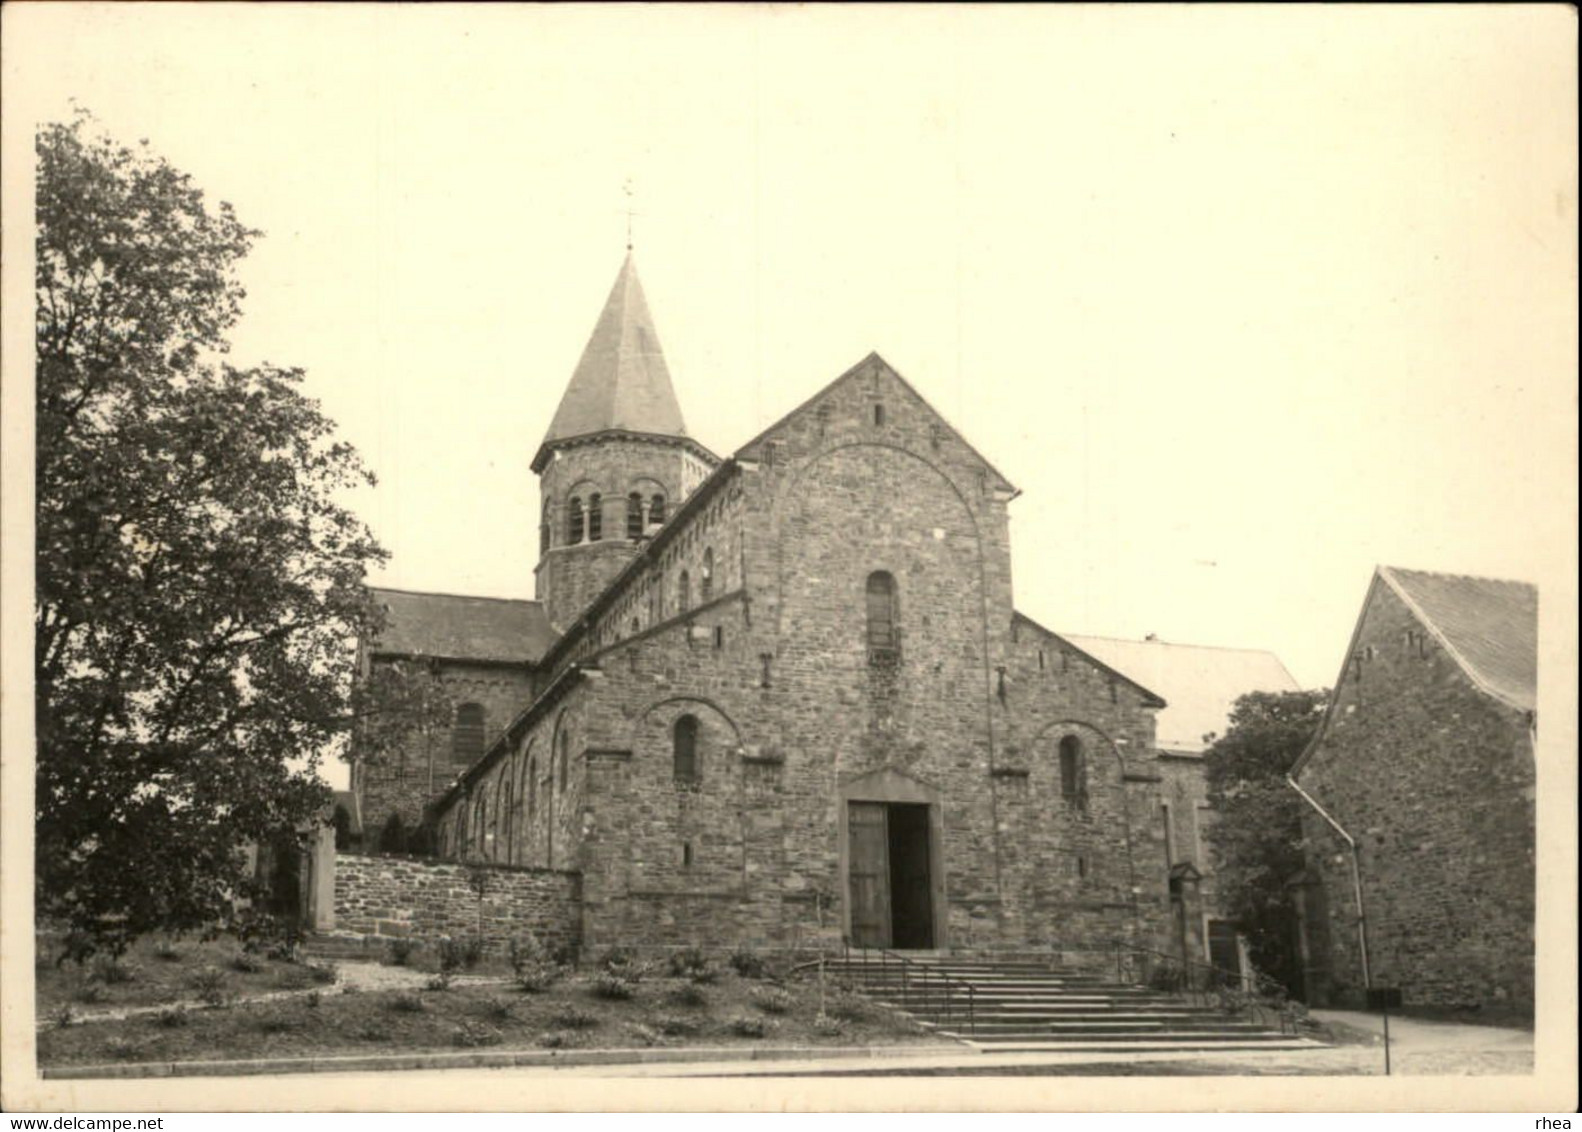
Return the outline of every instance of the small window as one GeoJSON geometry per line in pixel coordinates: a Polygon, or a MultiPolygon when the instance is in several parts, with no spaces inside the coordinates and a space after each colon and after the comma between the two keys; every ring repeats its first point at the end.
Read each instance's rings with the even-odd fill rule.
{"type": "Polygon", "coordinates": [[[678,580],[678,612],[686,612],[690,607],[691,598],[690,589],[690,576],[688,571],[681,570],[678,580]]]}
{"type": "Polygon", "coordinates": [[[598,493],[592,493],[589,498],[587,522],[588,541],[593,542],[602,540],[602,496],[598,493]]]}
{"type": "Polygon", "coordinates": [[[559,789],[562,794],[566,791],[569,779],[569,733],[563,730],[559,737],[560,748],[559,753],[559,789]]]}
{"type": "Polygon", "coordinates": [[[583,510],[581,498],[573,496],[568,503],[567,524],[567,545],[581,544],[584,536],[583,510]]]}
{"type": "Polygon", "coordinates": [[[627,497],[626,506],[626,530],[627,538],[634,540],[641,538],[644,532],[643,511],[643,502],[642,497],[639,493],[633,492],[627,497]]]}
{"type": "Polygon", "coordinates": [[[897,618],[896,585],[892,575],[884,571],[877,571],[869,575],[866,586],[867,628],[867,644],[872,653],[889,655],[894,654],[899,646],[897,618]]]}
{"type": "Polygon", "coordinates": [[[469,766],[483,755],[486,723],[485,710],[481,704],[468,702],[457,706],[452,732],[452,755],[454,763],[461,766],[469,766]]]}
{"type": "Polygon", "coordinates": [[[700,600],[704,602],[711,600],[713,592],[714,558],[712,548],[706,548],[703,557],[700,578],[700,600]]]}
{"type": "Polygon", "coordinates": [[[883,403],[875,403],[873,406],[873,422],[876,427],[882,427],[885,423],[885,409],[883,403]]]}
{"type": "Polygon", "coordinates": [[[1085,792],[1083,779],[1082,752],[1080,740],[1076,736],[1068,735],[1061,739],[1059,746],[1059,766],[1062,797],[1071,800],[1080,800],[1085,792]]]}
{"type": "Polygon", "coordinates": [[[666,501],[664,495],[655,493],[651,499],[648,520],[649,526],[660,526],[666,521],[666,501]]]}
{"type": "Polygon", "coordinates": [[[552,548],[552,518],[550,504],[546,501],[542,509],[541,522],[539,528],[540,555],[552,548]]]}
{"type": "Polygon", "coordinates": [[[536,756],[529,760],[527,775],[527,809],[529,822],[536,815],[538,778],[536,760],[536,756]]]}
{"type": "Polygon", "coordinates": [[[684,715],[676,720],[673,729],[673,774],[676,782],[693,783],[699,780],[699,769],[697,753],[698,721],[693,715],[684,715]]]}
{"type": "Polygon", "coordinates": [[[684,841],[682,847],[682,866],[689,869],[692,866],[694,858],[692,841],[684,841]]]}

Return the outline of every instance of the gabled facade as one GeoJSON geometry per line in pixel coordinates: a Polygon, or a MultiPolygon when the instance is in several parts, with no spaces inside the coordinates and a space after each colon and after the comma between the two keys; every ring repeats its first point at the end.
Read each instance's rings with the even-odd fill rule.
{"type": "Polygon", "coordinates": [[[871,355],[723,462],[688,439],[629,260],[534,465],[541,477],[546,530],[537,593],[557,637],[534,665],[533,694],[488,749],[434,804],[441,851],[449,856],[580,872],[583,945],[689,943],[791,946],[820,939],[900,947],[1053,947],[1100,956],[1115,939],[1169,947],[1167,880],[1157,808],[1156,694],[1013,611],[1007,507],[1017,491],[877,355],[871,355]],[[625,527],[624,499],[657,493],[632,486],[646,475],[665,496],[663,521],[625,527]],[[597,540],[588,536],[588,501],[596,490],[602,507],[597,540]]]}
{"type": "Polygon", "coordinates": [[[1317,1003],[1358,1004],[1366,985],[1401,988],[1407,1005],[1531,1012],[1534,975],[1536,657],[1537,591],[1525,583],[1380,567],[1375,573],[1323,723],[1292,772],[1294,782],[1331,820],[1310,806],[1303,820],[1309,855],[1302,886],[1304,960],[1311,999],[1317,1003]]]}

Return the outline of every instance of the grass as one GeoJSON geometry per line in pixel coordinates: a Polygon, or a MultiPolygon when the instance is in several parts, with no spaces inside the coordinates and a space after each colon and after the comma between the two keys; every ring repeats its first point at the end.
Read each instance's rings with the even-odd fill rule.
{"type": "Polygon", "coordinates": [[[81,965],[68,961],[57,966],[53,961],[59,950],[50,950],[50,941],[40,941],[35,971],[37,1012],[40,1017],[53,1016],[63,1004],[73,1004],[79,1015],[123,1008],[196,1001],[199,997],[194,982],[206,967],[222,972],[229,994],[257,994],[313,986],[313,974],[302,965],[269,958],[261,954],[246,955],[235,937],[223,937],[206,943],[191,939],[146,938],[138,941],[116,964],[122,974],[112,973],[107,962],[91,960],[81,965]]]}
{"type": "Polygon", "coordinates": [[[149,1061],[216,1060],[461,1050],[483,1046],[505,1049],[668,1046],[747,1047],[761,1044],[823,1046],[950,1043],[920,1030],[906,1018],[877,1007],[836,1027],[818,1019],[817,987],[801,981],[787,985],[788,1007],[770,1020],[756,1004],[772,985],[728,973],[709,989],[706,1005],[678,1008],[675,997],[688,980],[668,977],[645,977],[631,999],[600,998],[594,991],[594,972],[584,970],[537,994],[525,994],[510,985],[456,986],[444,991],[326,992],[315,1003],[305,998],[189,1010],[182,1023],[172,1024],[156,1015],[47,1028],[38,1033],[38,1060],[48,1065],[149,1061]]]}

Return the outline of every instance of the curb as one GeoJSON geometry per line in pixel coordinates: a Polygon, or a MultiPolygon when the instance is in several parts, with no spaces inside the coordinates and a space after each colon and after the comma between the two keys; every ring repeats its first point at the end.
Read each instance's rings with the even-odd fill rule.
{"type": "Polygon", "coordinates": [[[139,1078],[233,1076],[298,1073],[352,1072],[438,1069],[681,1063],[740,1061],[894,1059],[942,1055],[973,1056],[982,1052],[969,1047],[927,1046],[811,1047],[723,1047],[680,1049],[642,1049],[539,1050],[339,1056],[213,1061],[160,1062],[39,1067],[39,1076],[46,1079],[139,1078]]]}

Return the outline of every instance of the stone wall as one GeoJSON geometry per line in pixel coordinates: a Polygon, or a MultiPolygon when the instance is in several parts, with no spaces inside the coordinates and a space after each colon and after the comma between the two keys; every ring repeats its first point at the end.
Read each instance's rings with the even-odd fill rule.
{"type": "Polygon", "coordinates": [[[471,883],[475,869],[457,863],[407,857],[340,854],[335,859],[334,903],[336,933],[431,941],[441,937],[470,938],[478,934],[481,914],[482,934],[489,948],[503,951],[510,940],[530,936],[549,947],[580,945],[580,876],[572,871],[498,866],[478,866],[483,882],[482,898],[471,883]]]}
{"type": "MultiPolygon", "coordinates": [[[[1325,734],[1301,774],[1300,783],[1358,842],[1373,984],[1402,988],[1408,1005],[1530,1010],[1533,999],[1535,879],[1534,757],[1524,714],[1482,693],[1386,585],[1374,582],[1350,663],[1338,684],[1325,734]]],[[[1309,923],[1307,976],[1316,1002],[1354,1005],[1363,987],[1350,863],[1344,843],[1315,813],[1304,813],[1310,871],[1322,888],[1322,899],[1309,902],[1328,922],[1309,923]]]]}

